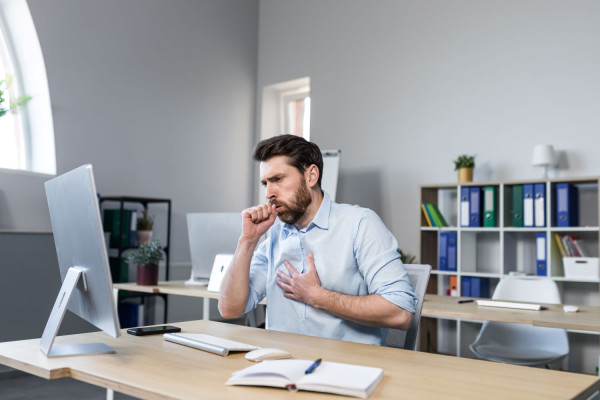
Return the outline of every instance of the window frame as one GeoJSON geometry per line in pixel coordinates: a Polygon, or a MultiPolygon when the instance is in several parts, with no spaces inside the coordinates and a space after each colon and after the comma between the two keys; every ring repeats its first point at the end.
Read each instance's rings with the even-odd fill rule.
{"type": "Polygon", "coordinates": [[[1,0],[0,5],[0,28],[6,47],[12,70],[8,71],[13,77],[13,83],[16,93],[29,94],[33,97],[18,113],[17,117],[22,125],[21,139],[24,153],[16,168],[0,167],[4,169],[18,170],[51,175],[56,175],[56,162],[55,143],[51,105],[45,65],[41,48],[35,27],[26,0],[1,0]]]}

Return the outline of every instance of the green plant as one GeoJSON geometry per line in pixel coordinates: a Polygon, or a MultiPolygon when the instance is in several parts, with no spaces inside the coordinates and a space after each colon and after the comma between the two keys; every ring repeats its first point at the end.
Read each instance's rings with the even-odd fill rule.
{"type": "Polygon", "coordinates": [[[397,250],[400,255],[401,260],[403,264],[411,264],[415,260],[416,256],[411,256],[408,254],[403,253],[401,249],[398,248],[397,250]]]}
{"type": "Polygon", "coordinates": [[[475,155],[469,156],[471,155],[460,155],[455,161],[454,159],[455,166],[455,170],[457,170],[461,168],[474,168],[475,166],[475,155]]]}
{"type": "Polygon", "coordinates": [[[0,80],[0,117],[4,116],[6,113],[10,112],[14,114],[18,112],[30,99],[31,101],[31,96],[27,95],[23,95],[18,97],[16,101],[11,98],[9,89],[11,85],[12,81],[12,75],[7,75],[5,79],[0,80]]]}
{"type": "Polygon", "coordinates": [[[151,231],[153,228],[154,221],[154,217],[149,215],[148,214],[148,210],[146,207],[143,211],[142,216],[140,216],[137,220],[137,229],[140,230],[151,231]]]}
{"type": "Polygon", "coordinates": [[[152,264],[156,264],[164,258],[162,246],[160,244],[158,240],[153,240],[150,244],[145,243],[141,245],[136,249],[130,252],[127,257],[127,261],[132,264],[141,265],[152,264]]]}

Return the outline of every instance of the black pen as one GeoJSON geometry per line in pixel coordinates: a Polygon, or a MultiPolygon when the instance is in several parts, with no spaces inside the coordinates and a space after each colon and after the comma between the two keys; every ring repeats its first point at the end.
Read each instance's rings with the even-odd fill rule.
{"type": "Polygon", "coordinates": [[[463,300],[458,300],[459,305],[460,304],[465,303],[470,303],[475,301],[472,299],[461,299],[463,300]]]}
{"type": "Polygon", "coordinates": [[[319,358],[314,362],[306,369],[305,374],[309,374],[313,372],[320,364],[322,360],[322,359],[319,358]]]}

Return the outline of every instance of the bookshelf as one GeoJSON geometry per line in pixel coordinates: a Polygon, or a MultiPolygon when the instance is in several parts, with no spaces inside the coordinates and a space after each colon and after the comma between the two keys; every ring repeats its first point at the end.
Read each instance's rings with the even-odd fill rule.
{"type": "MultiPolygon", "coordinates": [[[[165,254],[165,271],[164,280],[169,281],[170,260],[169,256],[170,252],[171,199],[124,196],[103,196],[99,198],[105,231],[109,230],[106,212],[110,210],[115,213],[115,217],[119,221],[111,221],[116,230],[112,232],[108,251],[112,278],[114,283],[135,282],[135,276],[130,276],[128,264],[125,260],[126,252],[137,247],[137,239],[130,236],[136,233],[135,225],[132,226],[132,221],[141,215],[143,210],[148,210],[155,218],[153,239],[159,239],[165,254]]],[[[167,323],[168,298],[166,294],[158,293],[148,293],[120,291],[118,304],[120,319],[127,325],[136,326],[154,324],[155,304],[154,299],[157,295],[163,299],[163,320],[167,323]],[[137,311],[142,310],[141,316],[130,310],[137,304],[144,307],[137,307],[137,311]],[[125,318],[122,313],[130,315],[125,318]],[[132,317],[138,321],[131,321],[132,317]]]]}
{"type": "MultiPolygon", "coordinates": [[[[515,274],[538,278],[538,264],[536,260],[539,248],[536,238],[545,238],[546,245],[543,251],[546,262],[545,278],[555,280],[561,292],[562,303],[600,306],[600,279],[566,276],[562,257],[555,236],[556,234],[577,236],[582,240],[589,257],[598,258],[600,251],[600,238],[599,195],[600,177],[583,177],[501,182],[474,182],[458,184],[424,185],[420,187],[421,203],[435,204],[447,222],[448,227],[430,227],[420,207],[419,250],[420,262],[432,265],[432,273],[427,292],[446,296],[452,290],[458,295],[464,295],[463,278],[467,284],[473,279],[488,280],[490,297],[501,278],[515,274]],[[465,208],[461,207],[463,191],[475,188],[492,187],[495,204],[495,226],[462,227],[465,208]],[[544,210],[545,226],[529,227],[514,227],[514,199],[524,185],[544,184],[545,202],[538,210],[544,210]],[[559,226],[557,219],[557,186],[561,183],[568,183],[577,189],[579,196],[575,205],[579,212],[579,223],[575,226],[559,226]],[[440,270],[440,237],[446,232],[456,232],[456,271],[440,270]]],[[[420,342],[421,350],[472,358],[476,358],[469,348],[479,333],[482,322],[457,318],[443,319],[424,318],[421,324],[420,342]]],[[[599,334],[569,331],[571,354],[563,364],[563,368],[572,371],[596,374],[600,353],[599,334]]],[[[482,209],[479,216],[484,220],[485,214],[482,209]]]]}

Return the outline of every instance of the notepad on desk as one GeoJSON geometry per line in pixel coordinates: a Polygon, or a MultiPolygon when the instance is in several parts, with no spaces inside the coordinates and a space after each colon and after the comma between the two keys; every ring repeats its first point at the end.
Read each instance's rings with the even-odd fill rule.
{"type": "Polygon", "coordinates": [[[268,360],[244,369],[234,372],[225,385],[241,385],[279,387],[294,391],[301,390],[321,392],[363,398],[367,398],[383,377],[383,370],[379,368],[323,361],[313,372],[306,374],[305,372],[314,362],[309,360],[297,360],[268,360]]]}

